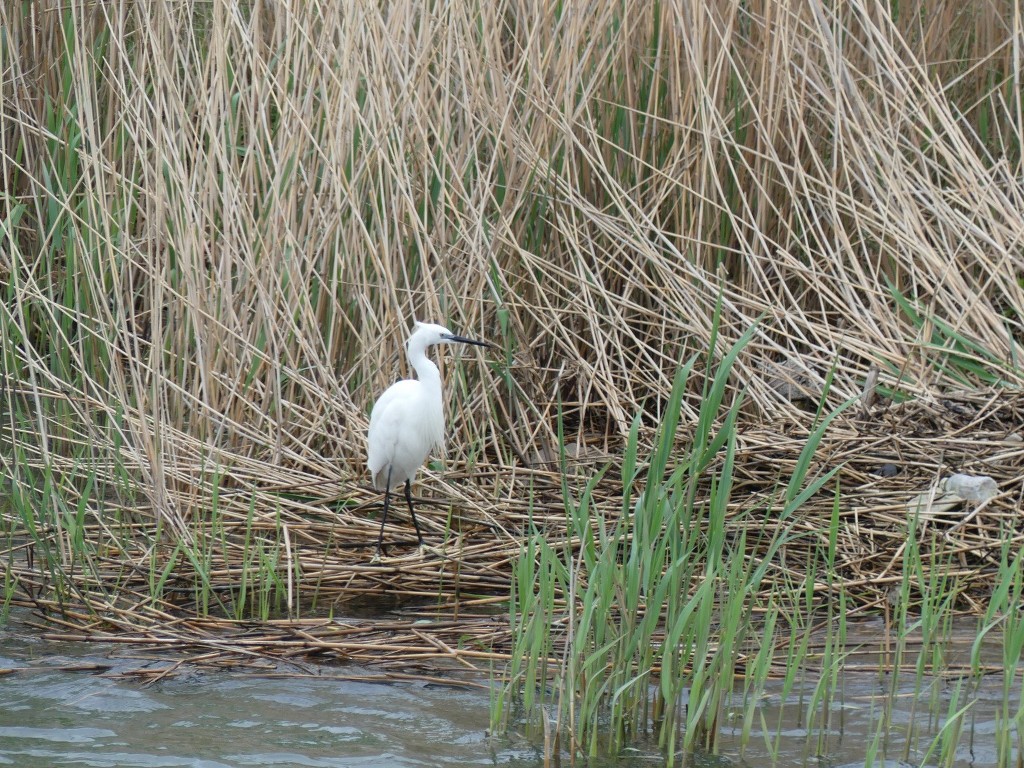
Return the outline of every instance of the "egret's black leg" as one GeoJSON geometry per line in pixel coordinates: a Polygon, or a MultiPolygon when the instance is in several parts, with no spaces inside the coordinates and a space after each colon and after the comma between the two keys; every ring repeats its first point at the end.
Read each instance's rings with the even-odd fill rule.
{"type": "Polygon", "coordinates": [[[411,516],[417,535],[420,547],[424,545],[423,539],[418,524],[413,507],[411,492],[411,480],[407,479],[405,486],[405,495],[411,516]]]}
{"type": "Polygon", "coordinates": [[[389,465],[385,491],[385,496],[382,517],[376,552],[375,559],[379,558],[383,550],[382,540],[388,511],[390,491],[391,469],[389,465]]]}

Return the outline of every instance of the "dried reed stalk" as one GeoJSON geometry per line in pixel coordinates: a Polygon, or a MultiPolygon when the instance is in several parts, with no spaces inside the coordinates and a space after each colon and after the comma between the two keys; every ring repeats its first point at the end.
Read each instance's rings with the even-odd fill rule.
{"type": "MultiPolygon", "coordinates": [[[[719,352],[762,316],[754,342],[740,355],[730,387],[746,393],[736,505],[772,504],[771,490],[793,465],[813,417],[803,400],[835,369],[827,407],[859,395],[870,371],[878,370],[878,389],[920,399],[836,422],[815,460],[821,468],[842,464],[841,580],[864,606],[883,599],[908,500],[947,470],[984,472],[999,478],[1004,495],[961,528],[933,520],[937,546],[961,552],[970,589],[985,590],[986,561],[1007,536],[1020,538],[1019,452],[1004,438],[1016,433],[1022,312],[1022,19],[1016,2],[943,0],[890,13],[873,3],[596,2],[583,13],[568,4],[435,2],[111,3],[75,0],[1,6],[0,259],[3,396],[0,458],[6,483],[40,486],[40,528],[72,582],[67,598],[92,610],[73,622],[85,634],[197,639],[212,629],[188,618],[197,591],[195,570],[177,545],[210,552],[209,590],[235,589],[259,553],[274,555],[291,611],[377,596],[502,595],[528,518],[557,540],[566,525],[557,470],[559,410],[572,466],[585,475],[606,458],[615,465],[633,414],[643,413],[642,443],[648,446],[677,366],[718,334],[719,352]],[[419,493],[435,502],[423,522],[450,557],[374,569],[365,564],[376,524],[362,471],[366,414],[373,397],[405,369],[400,346],[413,318],[439,320],[504,347],[487,366],[444,364],[452,407],[447,470],[425,472],[419,493]],[[84,565],[65,521],[80,507],[92,555],[84,565]],[[966,396],[967,423],[942,404],[967,385],[986,393],[966,396]],[[879,460],[904,469],[892,480],[869,474],[879,460]],[[160,601],[147,588],[156,572],[169,579],[160,601]]],[[[42,557],[19,514],[3,508],[4,529],[21,591],[44,602],[53,577],[20,556],[42,557]]],[[[369,629],[366,645],[465,659],[452,637],[405,630],[391,648],[369,629]]],[[[807,531],[819,531],[829,500],[802,510],[807,531]]],[[[621,505],[611,474],[600,488],[607,516],[621,505]]],[[[480,644],[501,647],[499,620],[486,619],[480,644]]],[[[695,418],[700,391],[684,401],[684,423],[695,418]]],[[[370,654],[341,644],[338,654],[370,654]]]]}

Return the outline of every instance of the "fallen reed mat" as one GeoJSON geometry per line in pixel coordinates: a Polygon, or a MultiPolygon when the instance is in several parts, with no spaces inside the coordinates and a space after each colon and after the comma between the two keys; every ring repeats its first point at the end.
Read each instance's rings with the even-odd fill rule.
{"type": "MultiPolygon", "coordinates": [[[[201,588],[189,563],[169,539],[150,552],[154,523],[140,514],[134,530],[122,529],[118,544],[97,553],[97,567],[66,587],[62,601],[42,597],[49,591],[25,536],[15,535],[2,557],[13,564],[19,589],[13,602],[33,607],[46,620],[39,625],[50,638],[123,644],[181,662],[300,669],[303,663],[344,662],[375,666],[388,674],[431,672],[485,674],[509,656],[512,639],[507,601],[513,568],[528,530],[541,531],[552,546],[576,548],[579,542],[569,537],[560,476],[553,468],[480,464],[471,473],[458,468],[424,478],[419,515],[431,551],[420,557],[402,503],[388,529],[389,553],[381,564],[371,564],[381,500],[368,489],[352,483],[341,496],[331,484],[224,493],[209,575],[205,612],[196,603],[201,588]],[[260,585],[248,585],[245,606],[236,605],[256,543],[278,558],[276,591],[288,596],[271,607],[268,621],[226,618],[254,615],[260,585]],[[161,600],[152,599],[149,586],[153,566],[169,573],[161,600]]],[[[783,586],[803,583],[807,563],[827,544],[829,523],[838,497],[839,524],[832,578],[816,578],[813,597],[820,606],[843,592],[849,616],[888,616],[893,596],[903,582],[902,557],[910,525],[916,525],[925,577],[939,567],[955,593],[957,609],[969,615],[983,612],[1002,550],[1016,551],[1024,540],[1022,514],[1022,395],[1004,392],[972,392],[849,411],[830,425],[813,458],[807,480],[837,468],[835,479],[787,520],[793,534],[769,567],[758,599],[766,600],[783,586]],[[941,479],[956,472],[993,477],[999,485],[998,496],[980,505],[964,502],[941,503],[941,479]]],[[[732,494],[726,521],[729,542],[747,529],[745,557],[758,560],[768,537],[751,532],[777,526],[781,492],[798,461],[810,429],[765,425],[739,427],[732,494]]],[[[616,444],[606,441],[579,452],[565,469],[572,498],[603,465],[611,465],[594,488],[592,514],[597,524],[611,524],[622,512],[622,482],[615,463],[616,444]]],[[[152,675],[173,673],[163,666],[152,675]]]]}

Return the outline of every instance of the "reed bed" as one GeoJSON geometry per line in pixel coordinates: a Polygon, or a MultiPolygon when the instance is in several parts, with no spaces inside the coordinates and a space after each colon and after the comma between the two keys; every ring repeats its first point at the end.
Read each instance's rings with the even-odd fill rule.
{"type": "MultiPolygon", "coordinates": [[[[675,470],[695,460],[684,497],[710,567],[746,567],[749,619],[800,596],[778,628],[841,602],[843,617],[875,612],[898,624],[900,611],[988,614],[1021,541],[1021,363],[1024,263],[1022,15],[1012,0],[938,0],[927,4],[601,1],[583,5],[516,0],[371,3],[41,1],[0,5],[0,473],[4,601],[39,607],[61,634],[191,650],[194,659],[314,658],[480,671],[520,656],[516,585],[548,551],[552,569],[592,555],[595,530],[632,542],[629,500],[672,484],[675,470]],[[490,356],[443,361],[450,417],[448,450],[420,475],[423,533],[444,555],[419,560],[401,518],[387,529],[395,559],[371,567],[380,501],[363,474],[366,416],[375,395],[406,370],[401,344],[414,318],[436,321],[499,346],[490,356]],[[952,472],[993,476],[1000,491],[990,502],[921,508],[952,472]],[[418,613],[357,621],[357,607],[389,599],[418,613]]],[[[555,578],[551,600],[569,621],[578,595],[555,578]]],[[[572,638],[555,632],[549,652],[565,653],[572,638]]],[[[586,566],[614,570],[611,549],[586,566]]],[[[759,670],[777,657],[755,654],[759,670]]]]}

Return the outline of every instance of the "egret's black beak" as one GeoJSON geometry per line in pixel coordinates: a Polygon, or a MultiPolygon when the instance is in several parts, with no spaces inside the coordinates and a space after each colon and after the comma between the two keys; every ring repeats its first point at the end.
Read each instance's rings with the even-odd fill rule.
{"type": "Polygon", "coordinates": [[[455,335],[449,335],[442,337],[447,341],[468,344],[485,347],[492,347],[495,346],[487,342],[472,339],[455,335]]]}

